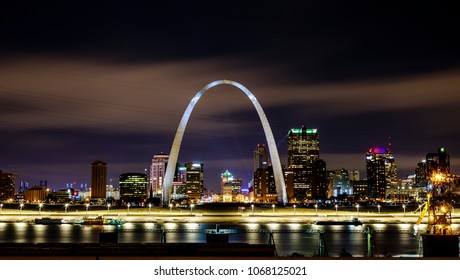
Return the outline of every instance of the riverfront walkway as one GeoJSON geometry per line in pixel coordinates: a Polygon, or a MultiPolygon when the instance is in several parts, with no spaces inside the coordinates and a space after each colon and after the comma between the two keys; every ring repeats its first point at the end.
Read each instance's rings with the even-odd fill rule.
{"type": "MultiPolygon", "coordinates": [[[[2,208],[0,214],[0,222],[32,222],[37,218],[44,217],[61,218],[65,221],[69,221],[87,216],[91,217],[100,216],[107,218],[122,219],[126,222],[149,222],[162,223],[173,222],[212,223],[302,223],[312,224],[316,221],[345,221],[353,218],[357,218],[364,222],[369,224],[380,223],[392,223],[397,224],[402,223],[415,224],[419,216],[419,212],[407,211],[374,211],[365,210],[361,211],[326,209],[283,207],[256,207],[253,209],[250,207],[229,207],[226,209],[200,209],[200,207],[192,208],[177,208],[157,207],[153,208],[141,207],[137,208],[91,209],[91,206],[87,211],[84,207],[77,210],[71,208],[67,209],[62,209],[58,208],[54,205],[53,209],[40,209],[36,206],[32,207],[28,205],[28,210],[2,208]]],[[[454,224],[460,223],[460,214],[458,215],[454,212],[452,215],[452,220],[454,224]]],[[[427,217],[424,217],[422,223],[426,223],[427,217]]]]}

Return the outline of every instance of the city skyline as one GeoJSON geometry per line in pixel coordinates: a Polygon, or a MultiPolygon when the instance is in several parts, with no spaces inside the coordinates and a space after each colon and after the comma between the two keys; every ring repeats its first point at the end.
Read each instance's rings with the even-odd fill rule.
{"type": "MultiPolygon", "coordinates": [[[[349,5],[342,2],[331,6],[314,2],[302,9],[288,3],[262,6],[255,3],[210,6],[200,2],[178,6],[169,3],[132,5],[120,4],[109,5],[95,4],[92,9],[43,3],[22,5],[6,2],[0,31],[4,39],[0,51],[0,153],[0,170],[18,174],[17,182],[28,181],[30,186],[47,179],[50,186],[64,186],[69,182],[90,183],[91,161],[102,160],[108,163],[108,179],[116,180],[121,173],[141,172],[148,168],[154,155],[163,152],[169,154],[174,133],[189,101],[198,90],[213,80],[230,79],[241,83],[254,93],[264,109],[273,130],[282,162],[286,164],[288,130],[302,126],[317,128],[321,134],[321,155],[330,170],[341,169],[365,171],[365,152],[371,147],[386,147],[390,140],[400,178],[412,173],[427,153],[444,146],[451,156],[452,174],[460,174],[460,130],[455,125],[460,119],[456,111],[460,101],[460,57],[455,39],[455,9],[432,3],[415,7],[398,5],[382,7],[372,3],[349,5]]],[[[210,91],[196,107],[185,135],[178,162],[204,162],[205,186],[220,187],[220,174],[227,169],[247,183],[253,172],[253,152],[255,145],[266,141],[256,114],[244,95],[231,87],[223,86],[210,91]]]]}

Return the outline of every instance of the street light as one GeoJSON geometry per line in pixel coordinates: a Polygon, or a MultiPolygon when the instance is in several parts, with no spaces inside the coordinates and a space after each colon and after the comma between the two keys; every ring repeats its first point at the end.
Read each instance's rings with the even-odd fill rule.
{"type": "Polygon", "coordinates": [[[151,203],[148,204],[149,210],[149,216],[151,213],[151,205],[152,207],[151,203]]]}
{"type": "Polygon", "coordinates": [[[318,204],[315,204],[316,217],[317,215],[318,217],[318,204]]]}
{"type": "Polygon", "coordinates": [[[131,205],[129,202],[127,205],[127,214],[128,216],[130,212],[129,211],[131,205]]]}
{"type": "Polygon", "coordinates": [[[338,206],[339,205],[335,204],[336,216],[338,216],[338,206]]]}
{"type": "Polygon", "coordinates": [[[380,214],[380,206],[381,208],[380,204],[377,205],[378,209],[378,214],[380,214]]]}
{"type": "Polygon", "coordinates": [[[172,210],[173,204],[171,204],[173,203],[169,204],[170,211],[170,215],[172,215],[172,210]]]}
{"type": "Polygon", "coordinates": [[[193,207],[196,205],[192,204],[190,206],[191,211],[191,215],[193,215],[193,207]]]}
{"type": "Polygon", "coordinates": [[[254,205],[252,204],[251,203],[252,215],[254,215],[254,205]]]}
{"type": "Polygon", "coordinates": [[[294,203],[293,207],[294,215],[296,215],[296,206],[294,203]]]}
{"type": "Polygon", "coordinates": [[[0,215],[2,212],[3,204],[0,204],[0,215]]]}
{"type": "Polygon", "coordinates": [[[24,205],[22,202],[20,205],[20,214],[22,214],[22,210],[24,206],[24,205]]]}
{"type": "Polygon", "coordinates": [[[275,215],[275,204],[272,204],[273,215],[275,215]]]}
{"type": "Polygon", "coordinates": [[[404,218],[405,216],[405,211],[406,205],[404,204],[402,205],[404,213],[404,218]]]}
{"type": "Polygon", "coordinates": [[[41,215],[41,210],[43,206],[43,205],[41,202],[39,205],[39,215],[41,215]]]}
{"type": "Polygon", "coordinates": [[[357,214],[359,218],[359,204],[356,204],[357,214]]]}
{"type": "Polygon", "coordinates": [[[107,205],[108,215],[110,215],[110,211],[109,213],[110,210],[110,208],[111,204],[109,202],[107,205]]]}
{"type": "Polygon", "coordinates": [[[90,204],[86,203],[86,215],[88,215],[88,211],[89,205],[90,204]]]}
{"type": "Polygon", "coordinates": [[[67,202],[65,205],[65,212],[67,215],[67,210],[69,205],[67,202]]]}

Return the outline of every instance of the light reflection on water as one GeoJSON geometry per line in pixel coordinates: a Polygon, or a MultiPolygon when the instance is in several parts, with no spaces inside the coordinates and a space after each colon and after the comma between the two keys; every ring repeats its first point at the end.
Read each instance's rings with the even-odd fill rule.
{"type": "MultiPolygon", "coordinates": [[[[375,224],[359,226],[339,225],[310,225],[298,223],[270,223],[262,224],[249,222],[241,224],[220,224],[220,229],[234,229],[237,233],[230,234],[229,243],[268,244],[271,230],[278,254],[282,256],[290,255],[295,252],[310,257],[318,251],[319,241],[319,232],[324,231],[324,237],[328,252],[330,257],[337,257],[343,248],[354,256],[365,256],[367,248],[367,228],[373,230],[377,252],[381,255],[389,255],[416,254],[419,244],[419,236],[413,234],[411,224],[375,224]]],[[[147,223],[126,223],[121,226],[88,226],[64,224],[60,225],[38,225],[30,223],[0,223],[0,243],[87,243],[98,242],[100,231],[112,231],[120,229],[119,238],[119,243],[161,243],[161,232],[155,231],[163,228],[167,230],[166,239],[167,243],[206,243],[205,229],[216,229],[216,224],[190,223],[180,223],[168,222],[163,224],[147,223]]]]}

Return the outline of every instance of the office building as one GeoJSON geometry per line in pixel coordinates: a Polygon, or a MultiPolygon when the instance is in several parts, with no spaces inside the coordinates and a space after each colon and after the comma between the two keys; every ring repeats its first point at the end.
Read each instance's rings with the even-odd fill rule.
{"type": "Polygon", "coordinates": [[[233,174],[226,170],[225,172],[221,174],[221,186],[222,198],[222,202],[234,202],[238,200],[238,196],[241,194],[242,184],[242,179],[240,178],[234,178],[233,174]]]}
{"type": "MultiPolygon", "coordinates": [[[[352,189],[350,185],[350,179],[349,175],[351,172],[350,173],[346,170],[342,168],[343,169],[336,170],[332,172],[332,182],[333,196],[336,197],[345,197],[349,196],[353,194],[352,189]]],[[[353,178],[356,180],[359,180],[359,176],[358,179],[353,178]]]]}
{"type": "Polygon", "coordinates": [[[233,176],[227,169],[225,172],[221,174],[221,186],[222,202],[232,202],[233,179],[233,176]]]}
{"type": "Polygon", "coordinates": [[[196,203],[201,200],[203,190],[204,178],[204,168],[203,164],[197,163],[190,163],[185,164],[186,170],[186,186],[185,193],[187,200],[191,203],[196,203]]]}
{"type": "Polygon", "coordinates": [[[426,162],[427,176],[433,176],[433,174],[439,173],[446,174],[450,174],[450,155],[447,153],[445,148],[441,147],[439,147],[437,153],[428,153],[426,156],[426,162]]]}
{"type": "MultiPolygon", "coordinates": [[[[328,179],[326,171],[326,164],[319,156],[319,134],[317,129],[307,128],[303,126],[299,129],[291,129],[288,133],[288,169],[290,176],[292,176],[292,187],[290,184],[286,185],[293,190],[288,189],[286,193],[292,193],[294,197],[289,197],[289,200],[299,201],[310,200],[317,200],[326,199],[328,195],[328,179]]],[[[291,178],[287,178],[289,182],[291,178]]]]}
{"type": "Polygon", "coordinates": [[[103,161],[97,160],[98,161],[94,161],[91,165],[92,166],[91,181],[91,199],[105,200],[106,196],[107,174],[107,163],[103,161]]]}
{"type": "Polygon", "coordinates": [[[151,186],[149,192],[150,197],[156,196],[160,196],[162,192],[162,188],[168,160],[169,160],[169,155],[166,154],[162,152],[161,152],[157,154],[152,158],[152,163],[150,169],[150,180],[151,186]]]}
{"type": "Polygon", "coordinates": [[[253,191],[253,201],[256,203],[277,203],[277,197],[276,186],[274,178],[273,169],[271,165],[266,168],[262,169],[257,169],[254,173],[253,182],[254,180],[253,191]]]}
{"type": "Polygon", "coordinates": [[[417,168],[415,170],[415,187],[426,187],[431,182],[431,178],[436,174],[443,174],[447,175],[450,174],[450,156],[447,152],[445,148],[439,147],[437,153],[428,153],[425,159],[421,161],[417,164],[417,168]]]}
{"type": "Polygon", "coordinates": [[[16,175],[12,173],[7,173],[0,170],[0,200],[2,200],[13,199],[15,195],[15,183],[14,181],[16,177],[16,175]]]}
{"type": "Polygon", "coordinates": [[[119,176],[119,182],[120,198],[123,203],[140,203],[144,201],[147,197],[147,193],[149,182],[148,176],[143,173],[124,173],[119,176]]]}
{"type": "Polygon", "coordinates": [[[396,165],[395,160],[391,152],[388,148],[372,147],[374,148],[370,148],[366,154],[366,173],[369,191],[369,199],[373,199],[382,200],[386,199],[386,191],[391,187],[393,182],[397,182],[397,169],[396,165]]]}
{"type": "Polygon", "coordinates": [[[254,170],[253,168],[254,173],[257,169],[263,169],[267,168],[268,165],[270,165],[268,154],[268,150],[265,144],[257,144],[257,145],[254,151],[254,170]]]}
{"type": "Polygon", "coordinates": [[[47,197],[49,193],[49,190],[44,188],[41,186],[34,186],[24,191],[24,200],[28,203],[39,203],[44,202],[47,197]]]}

